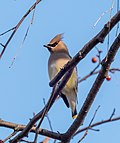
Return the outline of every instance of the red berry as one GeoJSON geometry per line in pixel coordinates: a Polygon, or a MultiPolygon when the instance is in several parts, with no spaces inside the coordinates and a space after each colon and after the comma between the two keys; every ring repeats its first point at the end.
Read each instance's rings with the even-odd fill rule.
{"type": "Polygon", "coordinates": [[[93,63],[96,63],[97,62],[97,58],[95,57],[94,57],[91,59],[93,63]]]}
{"type": "Polygon", "coordinates": [[[106,80],[109,81],[111,80],[111,78],[108,74],[108,76],[106,76],[106,80]]]}
{"type": "Polygon", "coordinates": [[[0,143],[3,143],[2,139],[1,141],[0,139],[0,143]]]}

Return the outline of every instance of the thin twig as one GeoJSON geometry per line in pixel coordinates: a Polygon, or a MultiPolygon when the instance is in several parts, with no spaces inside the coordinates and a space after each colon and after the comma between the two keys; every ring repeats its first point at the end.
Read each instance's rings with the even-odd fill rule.
{"type": "Polygon", "coordinates": [[[34,143],[23,139],[21,139],[20,142],[17,143],[23,142],[28,143],[34,143]]]}
{"type": "Polygon", "coordinates": [[[112,5],[109,9],[102,13],[93,26],[93,28],[98,24],[101,19],[105,14],[110,12],[110,14],[114,6],[114,2],[112,2],[112,5]]]}
{"type": "Polygon", "coordinates": [[[78,142],[79,143],[87,136],[88,132],[88,130],[86,130],[86,131],[82,137],[78,142]]]}
{"type": "MultiPolygon", "coordinates": [[[[100,71],[101,70],[96,70],[98,71],[91,72],[82,78],[78,80],[78,83],[80,83],[86,80],[93,75],[95,75],[99,73],[100,71]],[[92,73],[92,74],[91,75],[91,73],[92,73]]],[[[116,71],[119,71],[120,73],[120,69],[118,68],[113,68],[109,69],[109,73],[110,71],[113,75],[116,71]]]]}
{"type": "MultiPolygon", "coordinates": [[[[53,130],[50,118],[49,117],[47,112],[46,117],[47,118],[51,131],[53,131],[53,130]]],[[[46,105],[45,98],[43,98],[44,106],[46,105]]]]}
{"type": "Polygon", "coordinates": [[[4,46],[1,42],[0,44],[4,49],[5,46],[5,44],[4,46]]]}
{"type": "Polygon", "coordinates": [[[115,114],[115,108],[114,108],[112,113],[110,117],[111,120],[115,114]]]}
{"type": "MultiPolygon", "coordinates": [[[[103,120],[99,122],[97,122],[93,124],[89,127],[89,126],[83,128],[77,131],[74,135],[75,136],[82,132],[87,130],[88,129],[93,130],[93,127],[105,124],[106,123],[108,123],[120,120],[120,116],[118,117],[117,117],[110,119],[111,118],[104,120],[103,120]]],[[[98,129],[98,131],[99,131],[99,130],[98,129]]]]}
{"type": "Polygon", "coordinates": [[[101,129],[97,129],[89,128],[89,130],[95,131],[99,132],[100,130],[101,129]]]}
{"type": "MultiPolygon", "coordinates": [[[[107,53],[109,48],[110,42],[110,33],[109,31],[107,38],[107,53]]],[[[114,0],[112,0],[112,4],[110,10],[109,21],[111,20],[112,12],[114,5],[114,0]]],[[[112,23],[109,22],[109,30],[110,32],[110,27],[111,25],[110,24],[112,23]]]]}
{"type": "Polygon", "coordinates": [[[21,44],[17,51],[16,55],[14,57],[10,66],[8,67],[11,68],[12,67],[20,51],[20,50],[23,46],[28,34],[30,27],[33,23],[35,12],[36,6],[35,6],[32,16],[32,18],[27,28],[25,35],[21,44]]]}
{"type": "Polygon", "coordinates": [[[30,24],[27,29],[23,40],[20,46],[17,51],[16,55],[14,57],[10,66],[8,67],[11,68],[12,67],[20,51],[20,50],[23,46],[28,33],[30,26],[30,24]]]}
{"type": "Polygon", "coordinates": [[[14,30],[16,27],[14,27],[0,34],[0,36],[2,36],[7,33],[14,30]]]}
{"type": "Polygon", "coordinates": [[[0,55],[0,60],[2,57],[2,56],[4,53],[8,45],[13,37],[17,30],[25,19],[31,12],[31,11],[35,9],[36,5],[40,2],[41,2],[41,0],[37,0],[29,9],[20,20],[16,26],[15,27],[15,28],[10,36],[7,41],[0,55]]]}
{"type": "MultiPolygon", "coordinates": [[[[119,22],[118,22],[116,30],[116,36],[117,38],[119,27],[119,22]]],[[[119,7],[119,0],[117,0],[117,12],[118,12],[120,8],[119,7]]]]}
{"type": "Polygon", "coordinates": [[[18,131],[16,129],[14,132],[13,130],[13,134],[12,132],[8,137],[3,140],[3,142],[5,142],[10,139],[16,134],[17,134],[18,131]]]}
{"type": "Polygon", "coordinates": [[[91,121],[89,125],[90,127],[93,122],[93,120],[94,120],[97,113],[100,107],[100,105],[99,105],[95,112],[91,121]]]}
{"type": "Polygon", "coordinates": [[[99,63],[100,65],[101,63],[101,56],[102,50],[100,50],[96,47],[98,46],[95,47],[98,53],[96,56],[98,57],[99,63]]]}
{"type": "Polygon", "coordinates": [[[118,68],[112,68],[108,71],[112,73],[115,73],[115,71],[120,71],[120,69],[118,68]]]}
{"type": "Polygon", "coordinates": [[[88,128],[85,132],[83,136],[78,142],[79,143],[86,137],[88,133],[89,127],[91,127],[91,125],[96,115],[98,110],[99,110],[100,106],[101,105],[99,105],[94,114],[93,117],[90,122],[88,128]]]}

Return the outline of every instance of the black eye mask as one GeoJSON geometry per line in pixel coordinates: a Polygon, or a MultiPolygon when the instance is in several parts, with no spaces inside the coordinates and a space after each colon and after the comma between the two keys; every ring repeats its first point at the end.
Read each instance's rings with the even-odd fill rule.
{"type": "Polygon", "coordinates": [[[57,42],[56,42],[52,44],[48,44],[48,46],[53,47],[54,47],[59,43],[57,42]]]}

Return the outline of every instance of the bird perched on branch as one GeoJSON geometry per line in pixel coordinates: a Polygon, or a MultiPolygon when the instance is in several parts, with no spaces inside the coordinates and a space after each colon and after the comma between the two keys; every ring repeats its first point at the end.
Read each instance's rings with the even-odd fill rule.
{"type": "MultiPolygon", "coordinates": [[[[59,34],[57,35],[51,40],[49,44],[43,46],[45,47],[49,50],[50,54],[49,60],[48,63],[48,71],[50,80],[52,80],[61,69],[62,68],[63,68],[66,63],[70,60],[71,60],[71,55],[70,57],[69,52],[66,45],[63,43],[62,38],[62,34],[59,34]]],[[[62,90],[60,94],[61,97],[65,103],[68,108],[70,107],[72,112],[72,118],[76,118],[77,114],[76,106],[77,98],[78,79],[77,72],[77,68],[75,67],[72,74],[70,78],[63,89],[62,90]]]]}

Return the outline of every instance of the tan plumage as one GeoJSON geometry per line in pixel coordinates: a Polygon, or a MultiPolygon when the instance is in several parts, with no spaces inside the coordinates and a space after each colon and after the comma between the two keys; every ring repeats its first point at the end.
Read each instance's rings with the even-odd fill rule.
{"type": "MultiPolygon", "coordinates": [[[[45,46],[50,51],[50,55],[48,63],[48,71],[50,79],[51,81],[60,70],[71,58],[68,51],[67,46],[63,43],[62,38],[62,34],[59,34],[53,38],[50,42],[49,44],[43,46],[45,46]]],[[[67,107],[69,107],[70,105],[72,112],[72,117],[75,118],[77,114],[76,107],[77,95],[78,79],[77,74],[77,70],[78,69],[74,68],[73,72],[70,78],[61,92],[61,96],[63,99],[67,107]]]]}

